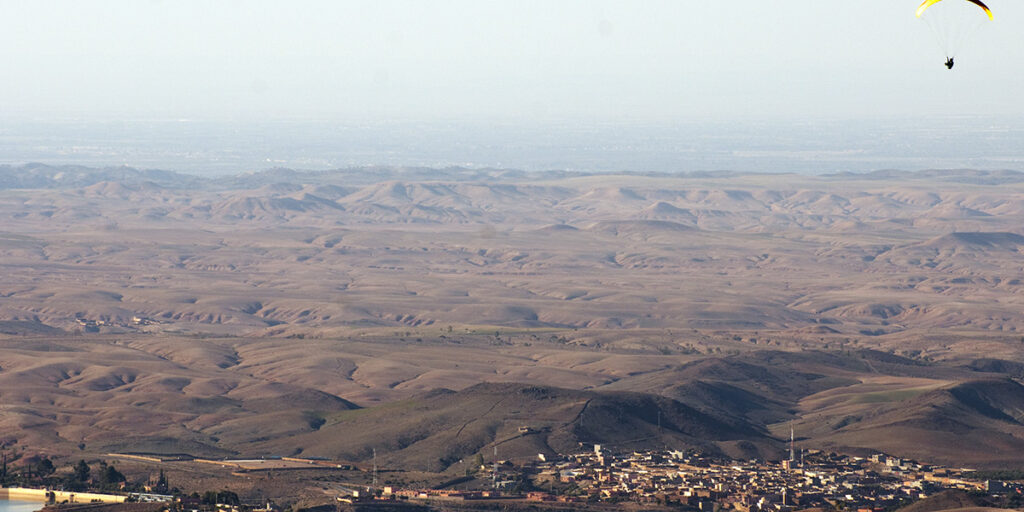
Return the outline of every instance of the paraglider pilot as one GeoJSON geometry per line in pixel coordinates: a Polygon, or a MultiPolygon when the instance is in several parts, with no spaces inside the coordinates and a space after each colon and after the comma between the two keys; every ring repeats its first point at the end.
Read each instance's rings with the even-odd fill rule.
{"type": "Polygon", "coordinates": [[[950,56],[945,63],[946,67],[951,70],[954,66],[954,59],[950,56]]]}

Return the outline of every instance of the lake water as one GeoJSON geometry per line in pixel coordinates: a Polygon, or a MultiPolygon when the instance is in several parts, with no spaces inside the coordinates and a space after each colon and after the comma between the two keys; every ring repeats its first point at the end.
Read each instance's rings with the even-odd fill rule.
{"type": "Polygon", "coordinates": [[[34,512],[43,508],[45,503],[41,502],[10,500],[4,500],[0,499],[0,512],[34,512]]]}

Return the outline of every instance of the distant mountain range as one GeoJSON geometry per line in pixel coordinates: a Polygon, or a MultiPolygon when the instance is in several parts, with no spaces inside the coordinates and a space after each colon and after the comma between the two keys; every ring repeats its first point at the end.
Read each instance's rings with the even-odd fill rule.
{"type": "MultiPolygon", "coordinates": [[[[618,173],[599,172],[545,171],[523,171],[511,169],[465,168],[387,167],[383,166],[350,168],[322,171],[308,171],[283,168],[272,168],[258,172],[208,178],[197,175],[154,169],[138,169],[130,167],[90,167],[74,165],[46,165],[39,162],[20,165],[0,165],[0,189],[34,189],[83,187],[103,182],[115,182],[123,184],[151,183],[170,188],[188,188],[200,185],[218,188],[250,188],[281,183],[340,184],[355,186],[392,181],[486,182],[505,183],[528,181],[549,181],[590,176],[623,175],[618,173]]],[[[1024,172],[1010,170],[986,171],[960,169],[951,170],[894,171],[884,170],[865,173],[838,173],[820,175],[822,179],[877,181],[890,180],[910,180],[989,185],[1024,183],[1024,172]]],[[[683,173],[625,173],[624,175],[651,178],[657,177],[710,178],[720,179],[744,176],[785,176],[780,174],[740,173],[729,171],[683,173]]],[[[660,208],[671,206],[664,203],[660,208]]]]}

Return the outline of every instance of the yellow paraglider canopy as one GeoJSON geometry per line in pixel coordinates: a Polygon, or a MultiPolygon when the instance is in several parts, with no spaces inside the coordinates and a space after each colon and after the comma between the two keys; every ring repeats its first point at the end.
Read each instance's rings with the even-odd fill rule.
{"type": "MultiPolygon", "coordinates": [[[[916,16],[921,17],[922,15],[928,8],[942,0],[925,0],[919,7],[916,12],[916,16]]],[[[993,13],[991,11],[982,1],[978,0],[965,0],[977,5],[985,11],[988,16],[990,20],[994,19],[993,13]]]]}

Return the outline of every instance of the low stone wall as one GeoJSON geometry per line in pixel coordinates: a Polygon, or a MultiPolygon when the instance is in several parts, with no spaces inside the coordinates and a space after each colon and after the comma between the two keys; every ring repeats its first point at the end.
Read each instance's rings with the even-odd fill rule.
{"type": "Polygon", "coordinates": [[[50,491],[43,489],[15,488],[0,488],[0,499],[48,502],[52,498],[53,502],[86,503],[100,502],[105,503],[122,503],[126,500],[126,496],[81,492],[59,491],[50,491]]]}

